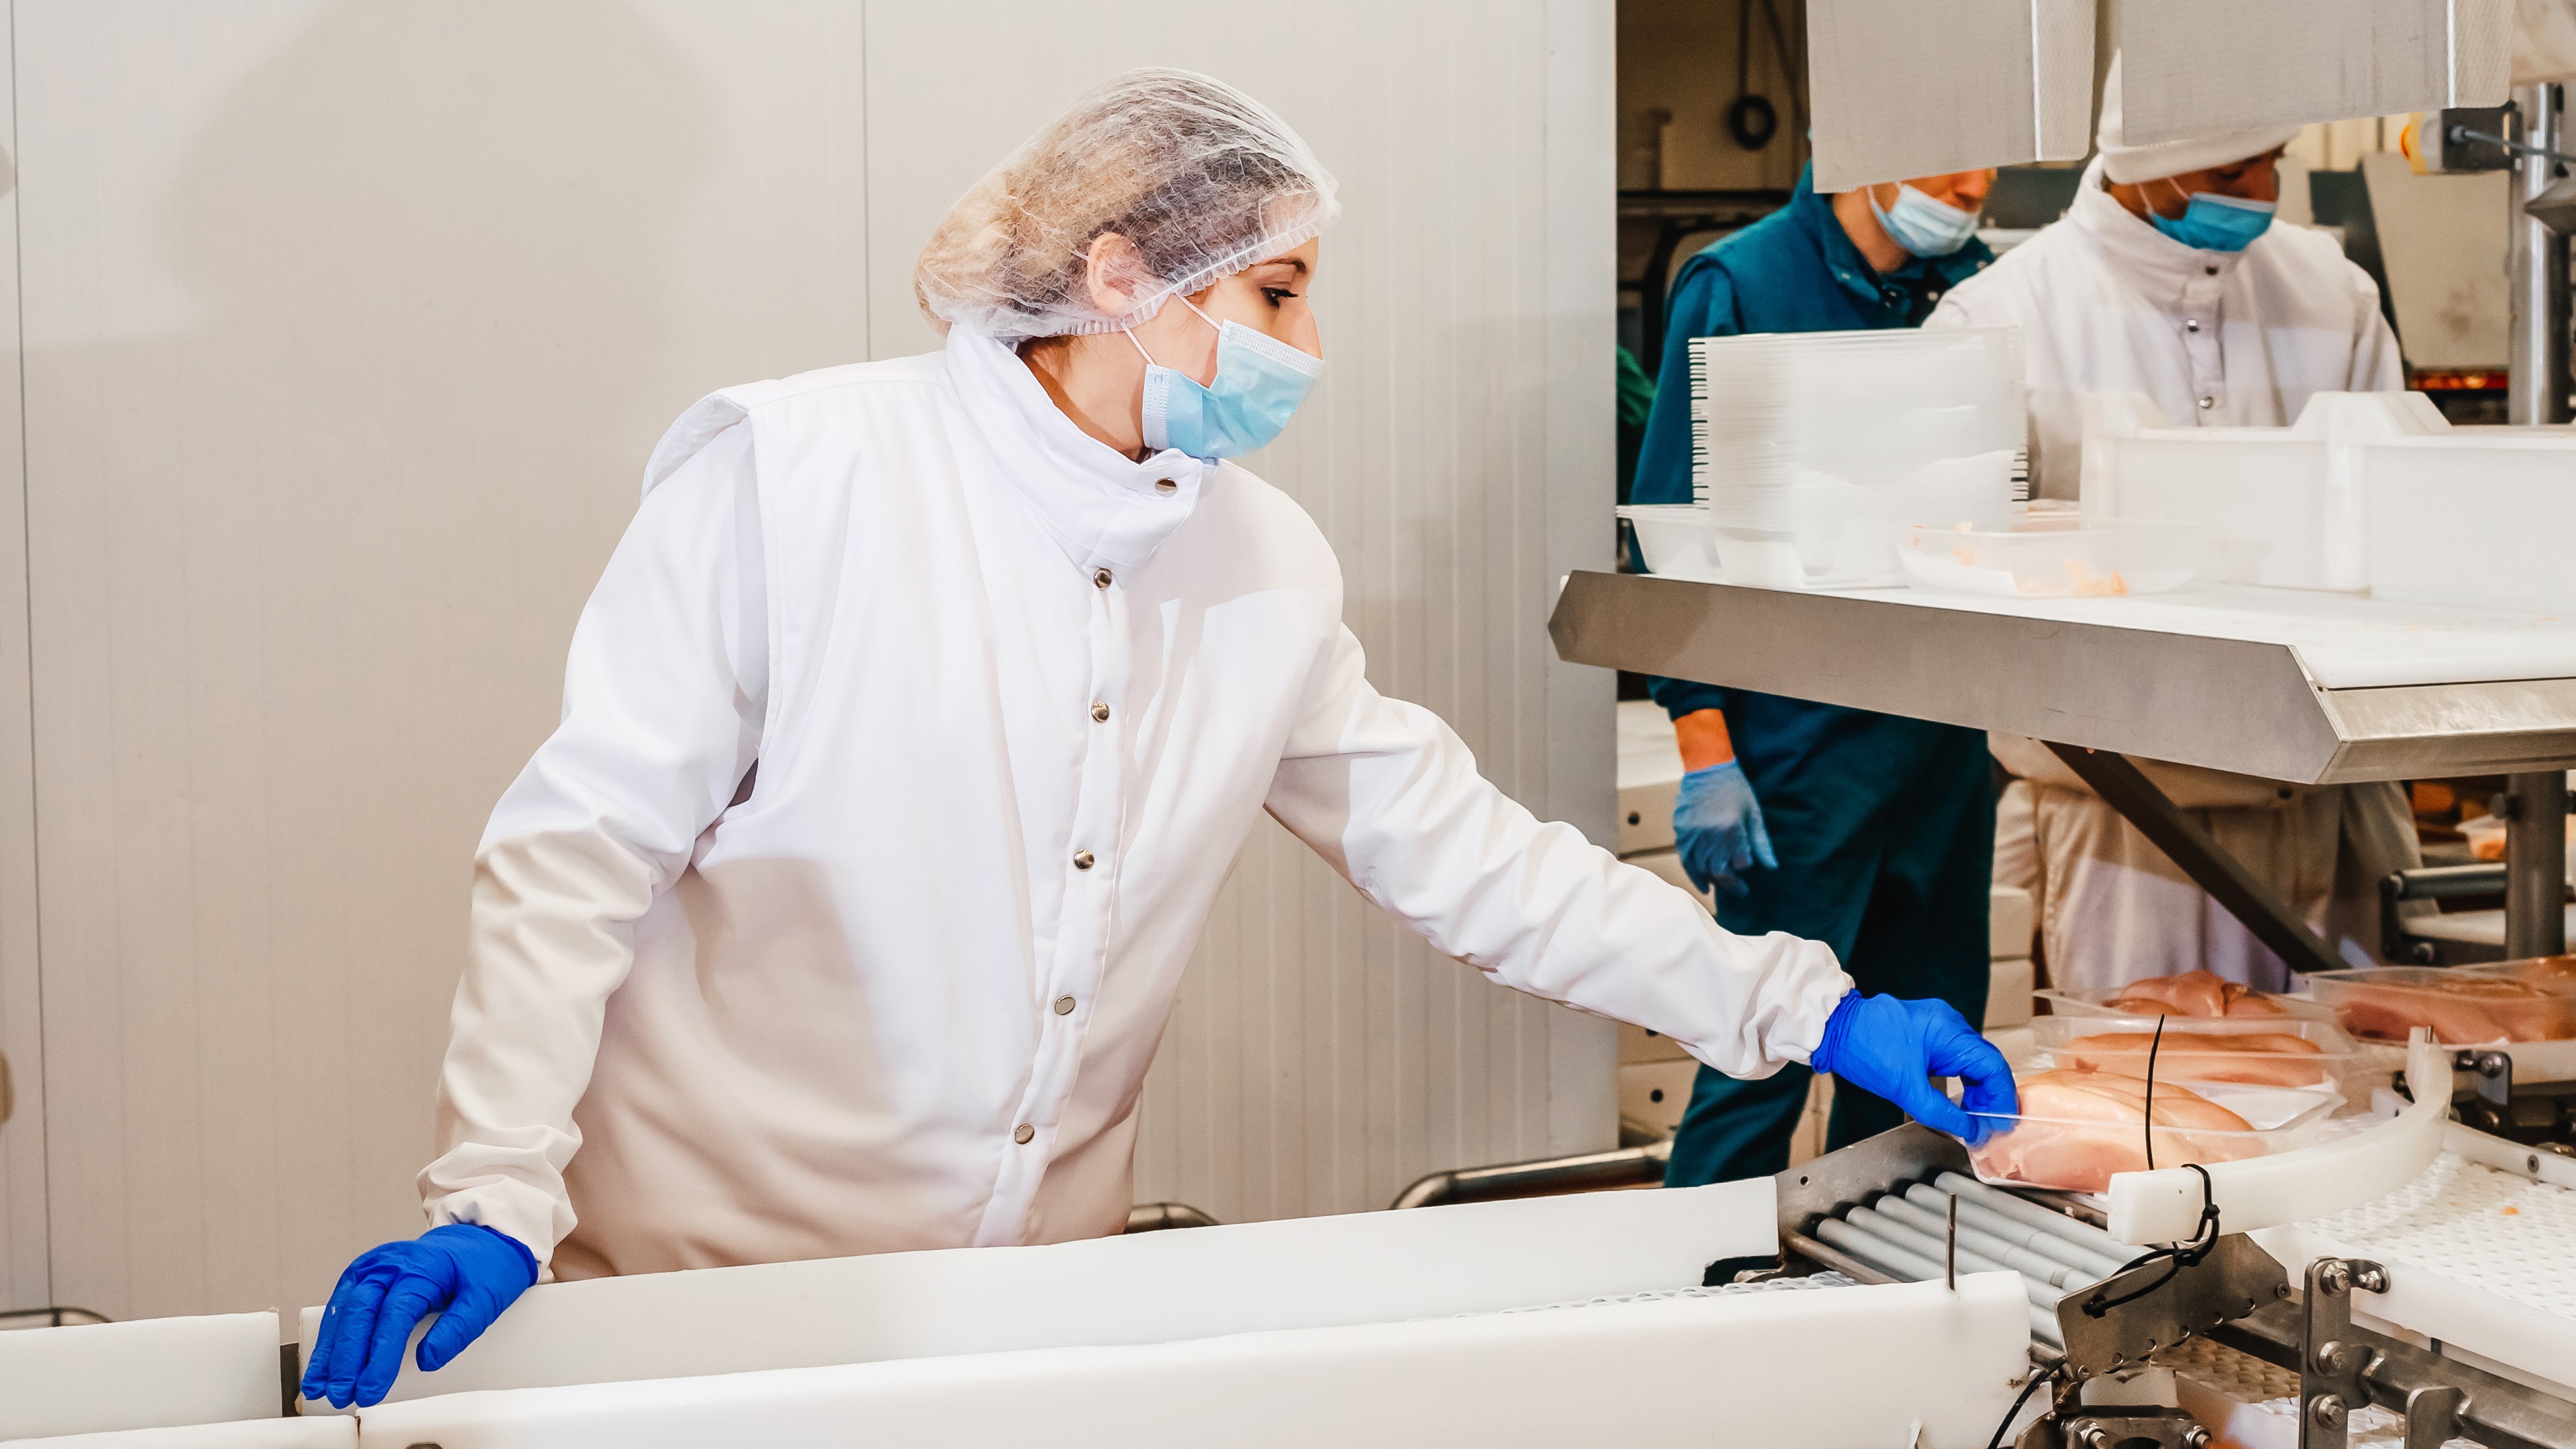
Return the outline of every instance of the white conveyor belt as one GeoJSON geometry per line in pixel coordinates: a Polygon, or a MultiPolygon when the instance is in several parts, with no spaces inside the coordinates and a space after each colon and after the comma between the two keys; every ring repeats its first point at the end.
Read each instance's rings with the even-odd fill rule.
{"type": "Polygon", "coordinates": [[[2095,624],[2173,634],[2284,645],[2293,648],[2316,685],[2331,689],[2472,683],[2576,676],[2576,621],[2558,615],[2392,602],[2349,594],[2240,586],[2211,586],[2165,594],[2102,598],[2003,598],[1910,589],[1847,590],[1841,596],[1940,609],[2095,624]]]}
{"type": "Polygon", "coordinates": [[[786,1449],[870,1443],[1065,1449],[1306,1449],[1319,1444],[1475,1444],[1481,1449],[1542,1449],[1615,1442],[1625,1449],[1790,1442],[1813,1449],[1969,1449],[1985,1443],[2027,1371],[2024,1294],[2014,1274],[1964,1276],[1956,1289],[1920,1284],[1708,1296],[1670,1296],[1382,1324],[1262,1332],[1178,1343],[1052,1349],[608,1385],[443,1395],[369,1410],[360,1417],[360,1449],[401,1449],[432,1441],[446,1449],[683,1449],[740,1444],[786,1449]],[[1671,1400],[1640,1413],[1640,1393],[1671,1400]]]}
{"type": "Polygon", "coordinates": [[[2354,1295],[2354,1313],[2463,1351],[2512,1377],[2561,1394],[2576,1396],[2576,1161],[2521,1147],[2453,1125],[2446,1138],[2447,1150],[2415,1181],[2371,1202],[2317,1219],[2255,1233],[2256,1241],[2296,1273],[2319,1256],[2357,1257],[2382,1262],[2390,1271],[2388,1293],[2354,1295]]]}

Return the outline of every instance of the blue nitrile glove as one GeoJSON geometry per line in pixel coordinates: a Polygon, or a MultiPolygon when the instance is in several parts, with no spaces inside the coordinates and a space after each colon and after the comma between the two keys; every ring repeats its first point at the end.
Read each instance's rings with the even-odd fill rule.
{"type": "Polygon", "coordinates": [[[2009,1066],[2002,1054],[1947,1003],[1936,999],[1902,999],[1885,995],[1865,996],[1853,990],[1838,1003],[1828,1020],[1822,1041],[1811,1056],[1811,1066],[1888,1100],[1925,1125],[1978,1146],[2004,1126],[1992,1117],[2017,1113],[2017,1098],[2009,1066]],[[1933,1076],[1962,1078],[1963,1100],[1956,1104],[1927,1081],[1933,1076]]]}
{"type": "Polygon", "coordinates": [[[1778,867],[1759,804],[1739,763],[1732,760],[1683,774],[1673,812],[1677,849],[1687,876],[1702,891],[1717,887],[1739,896],[1747,892],[1738,874],[1756,862],[1769,869],[1778,867]]]}
{"type": "Polygon", "coordinates": [[[392,1388],[410,1332],[429,1313],[441,1315],[419,1345],[417,1363],[424,1372],[439,1369],[476,1338],[537,1279],[537,1263],[527,1247],[496,1230],[473,1224],[450,1224],[432,1229],[416,1240],[387,1243],[360,1255],[342,1274],[330,1298],[300,1388],[304,1398],[322,1398],[339,1408],[376,1405],[392,1388]]]}

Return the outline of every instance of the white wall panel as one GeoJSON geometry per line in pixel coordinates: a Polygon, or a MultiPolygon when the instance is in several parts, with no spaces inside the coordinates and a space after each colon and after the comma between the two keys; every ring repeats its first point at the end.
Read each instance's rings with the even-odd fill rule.
{"type": "MultiPolygon", "coordinates": [[[[418,1227],[410,1180],[429,1152],[429,1097],[460,953],[471,847],[492,800],[550,725],[574,614],[632,507],[640,460],[671,415],[712,386],[930,345],[910,299],[911,255],[955,195],[1083,87],[1137,62],[1190,64],[1237,81],[1296,121],[1345,184],[1319,299],[1333,366],[1296,428],[1254,466],[1303,500],[1335,542],[1376,683],[1451,718],[1505,789],[1608,840],[1612,758],[1608,676],[1555,663],[1542,629],[1558,573],[1608,561],[1612,30],[1607,0],[1226,6],[854,3],[850,0],[447,0],[15,0],[27,410],[25,497],[33,650],[11,695],[7,604],[0,601],[0,1030],[26,1035],[36,913],[7,892],[40,892],[49,1186],[36,1202],[18,1156],[0,1168],[10,1243],[50,1231],[51,1265],[20,1251],[10,1299],[51,1296],[126,1316],[312,1303],[351,1251],[418,1227]]],[[[1149,1084],[1139,1187],[1237,1218],[1377,1207],[1423,1170],[1606,1145],[1614,1129],[1608,1027],[1489,986],[1410,937],[1267,824],[1237,864],[1149,1084]]],[[[18,445],[0,434],[0,514],[14,510],[18,445]]],[[[0,524],[0,595],[14,541],[0,524]]]]}
{"type": "Polygon", "coordinates": [[[471,849],[491,802],[553,722],[564,648],[580,603],[633,507],[643,457],[668,419],[712,386],[844,360],[864,347],[857,16],[836,0],[709,6],[593,0],[395,4],[363,0],[25,0],[16,7],[26,291],[29,492],[55,1294],[119,1316],[306,1304],[356,1248],[419,1228],[410,1179],[429,1155],[431,1086],[460,955],[471,849]]]}
{"type": "MultiPolygon", "coordinates": [[[[1329,366],[1283,440],[1248,464],[1299,499],[1331,538],[1347,575],[1346,611],[1380,690],[1428,705],[1460,730],[1491,777],[1523,801],[1608,837],[1613,749],[1609,676],[1555,664],[1543,629],[1557,571],[1608,558],[1613,197],[1610,5],[1458,0],[1250,7],[1125,0],[1083,7],[1076,25],[1057,4],[1011,0],[975,7],[966,48],[955,11],[887,3],[869,7],[872,342],[881,356],[933,345],[912,301],[911,259],[939,216],[986,169],[1088,87],[1135,64],[1179,65],[1227,78],[1282,113],[1339,179],[1345,216],[1326,236],[1316,302],[1329,366]]],[[[1138,1160],[1138,1196],[1179,1198],[1229,1220],[1380,1207],[1423,1171],[1608,1146],[1616,1133],[1608,1026],[1488,985],[1471,969],[1440,958],[1361,899],[1285,833],[1264,821],[1241,857],[1197,955],[1147,1088],[1138,1160]]]]}
{"type": "Polygon", "coordinates": [[[0,1309],[52,1303],[46,1231],[42,1053],[33,754],[28,647],[25,506],[19,375],[15,143],[7,66],[0,66],[0,1047],[16,1098],[13,1118],[0,1126],[0,1309]]]}

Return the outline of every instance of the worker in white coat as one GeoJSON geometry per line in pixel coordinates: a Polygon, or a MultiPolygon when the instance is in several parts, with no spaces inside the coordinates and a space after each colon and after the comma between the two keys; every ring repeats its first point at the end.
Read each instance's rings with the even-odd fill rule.
{"type": "Polygon", "coordinates": [[[1385,910],[1505,985],[1663,1032],[1721,1071],[1760,1076],[1795,1061],[1844,1074],[1962,1136],[2013,1100],[2004,1060],[1943,1004],[1857,996],[1827,947],[1785,935],[1732,937],[1693,899],[1502,795],[1440,720],[1369,686],[1329,544],[1294,501],[1229,460],[1275,436],[1323,365],[1311,294],[1334,182],[1277,116],[1212,79],[1140,70],[1089,95],[961,199],[920,254],[915,283],[943,350],[720,391],[685,413],[651,456],[641,505],[575,630],[561,724],[498,804],[478,853],[470,948],[439,1088],[440,1154],[419,1177],[430,1233],[362,1255],[335,1290],[304,1388],[339,1405],[382,1398],[417,1321],[443,1309],[415,1361],[445,1363],[533,1281],[929,1248],[1041,1243],[1120,1232],[1129,1207],[1137,1099],[1187,957],[1254,816],[1265,808],[1385,910]],[[1964,1077],[1965,1111],[1926,1081],[1964,1077]]]}
{"type": "MultiPolygon", "coordinates": [[[[2033,482],[2040,496],[2072,500],[2080,494],[2084,399],[2095,394],[2144,393],[2175,426],[2288,425],[2317,391],[2392,391],[2404,386],[2399,356],[2374,283],[2320,230],[2271,224],[2278,191],[2274,163],[2297,128],[2286,127],[2136,145],[2124,140],[2119,60],[2115,57],[2105,89],[2096,155],[2067,214],[1949,293],[1926,326],[2019,327],[2027,371],[2033,482]]],[[[1998,877],[2036,891],[2047,969],[2058,986],[2101,987],[2199,968],[2263,989],[2287,985],[2287,968],[2038,741],[1996,735],[1992,752],[2019,778],[1999,814],[1998,877]]],[[[2359,964],[2369,964],[2378,879],[2416,858],[2410,810],[2396,784],[2309,788],[2190,767],[2141,761],[2148,773],[2259,878],[2359,964]]]]}

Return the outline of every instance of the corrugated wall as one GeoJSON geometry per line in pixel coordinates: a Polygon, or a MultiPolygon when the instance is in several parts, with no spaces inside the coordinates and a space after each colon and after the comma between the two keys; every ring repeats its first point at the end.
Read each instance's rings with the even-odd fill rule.
{"type": "MultiPolygon", "coordinates": [[[[0,526],[0,590],[32,603],[32,626],[0,607],[0,766],[0,1036],[25,1072],[42,991],[45,1119],[0,1129],[7,1305],[53,1297],[124,1316],[315,1302],[349,1252],[418,1227],[409,1178],[428,1153],[428,1098],[462,939],[466,862],[488,804],[550,725],[572,617],[632,506],[639,461],[669,416],[712,385],[925,346],[907,275],[920,236],[965,184],[1084,86],[1130,63],[1185,63],[1233,78],[1295,120],[1346,183],[1320,300],[1332,364],[1317,402],[1260,468],[1305,501],[1336,542],[1378,685],[1447,714],[1519,798],[1608,837],[1612,748],[1607,677],[1552,663],[1541,628],[1556,575],[1608,557],[1612,34],[1607,2],[1255,7],[586,0],[395,5],[366,0],[16,0],[28,545],[0,526]]],[[[1421,1170],[1605,1145],[1613,1129],[1608,1028],[1494,989],[1407,938],[1268,826],[1239,863],[1150,1086],[1139,1188],[1235,1218],[1379,1206],[1421,1170]]]]}

